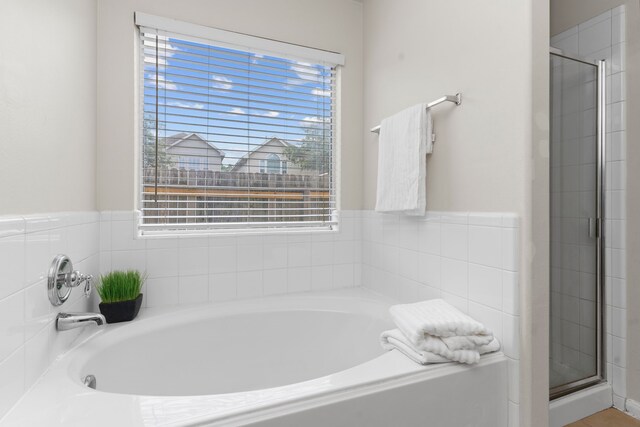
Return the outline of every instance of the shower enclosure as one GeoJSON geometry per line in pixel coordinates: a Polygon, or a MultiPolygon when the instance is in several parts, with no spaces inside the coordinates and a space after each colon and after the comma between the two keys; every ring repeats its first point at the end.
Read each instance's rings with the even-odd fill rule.
{"type": "Polygon", "coordinates": [[[550,55],[551,98],[550,169],[550,264],[551,268],[550,359],[550,399],[559,397],[603,380],[603,297],[603,198],[605,123],[605,74],[604,61],[594,61],[564,54],[553,48],[550,55]]]}

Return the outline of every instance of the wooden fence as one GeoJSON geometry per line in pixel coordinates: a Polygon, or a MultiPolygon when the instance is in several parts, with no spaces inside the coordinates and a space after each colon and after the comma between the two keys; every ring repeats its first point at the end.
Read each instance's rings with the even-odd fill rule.
{"type": "Polygon", "coordinates": [[[251,173],[178,169],[159,169],[157,179],[155,168],[146,168],[143,175],[144,190],[142,196],[144,224],[180,224],[217,223],[329,221],[333,201],[330,196],[330,176],[251,173]]]}

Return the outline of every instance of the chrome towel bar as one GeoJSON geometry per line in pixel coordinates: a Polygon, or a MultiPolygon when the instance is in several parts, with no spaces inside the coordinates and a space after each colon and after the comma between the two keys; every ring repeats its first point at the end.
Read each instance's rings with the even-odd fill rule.
{"type": "MultiPolygon", "coordinates": [[[[427,108],[431,108],[444,102],[452,102],[456,104],[456,105],[460,105],[462,101],[462,97],[461,93],[457,93],[454,95],[446,95],[428,104],[427,103],[427,108]]],[[[371,132],[379,134],[380,130],[380,125],[377,126],[370,129],[371,132]]]]}

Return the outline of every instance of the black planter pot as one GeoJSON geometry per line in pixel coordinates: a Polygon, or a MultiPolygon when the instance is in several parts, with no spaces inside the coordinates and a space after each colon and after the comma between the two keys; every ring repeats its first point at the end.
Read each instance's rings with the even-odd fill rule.
{"type": "Polygon", "coordinates": [[[133,319],[138,315],[142,303],[143,295],[141,292],[134,300],[125,301],[110,303],[100,303],[99,308],[102,315],[104,315],[108,324],[134,320],[133,319]]]}

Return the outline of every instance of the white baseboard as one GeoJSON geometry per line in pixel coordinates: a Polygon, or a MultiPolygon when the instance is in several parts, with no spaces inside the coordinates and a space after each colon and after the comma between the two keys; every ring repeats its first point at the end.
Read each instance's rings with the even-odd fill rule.
{"type": "MultiPolygon", "coordinates": [[[[603,383],[552,401],[549,406],[549,427],[561,427],[598,412],[611,407],[613,404],[612,398],[613,394],[610,384],[603,383]]],[[[640,415],[640,404],[638,407],[640,415]]]]}
{"type": "Polygon", "coordinates": [[[627,399],[625,397],[619,396],[614,393],[613,396],[613,407],[621,411],[626,412],[626,401],[627,399]]]}
{"type": "Polygon", "coordinates": [[[640,419],[640,403],[632,399],[627,399],[626,402],[626,412],[630,415],[637,419],[640,419]]]}

